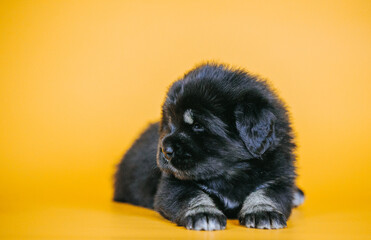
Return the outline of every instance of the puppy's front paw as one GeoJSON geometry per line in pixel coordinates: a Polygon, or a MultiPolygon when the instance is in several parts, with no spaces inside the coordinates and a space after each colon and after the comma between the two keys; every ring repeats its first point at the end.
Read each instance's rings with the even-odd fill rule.
{"type": "Polygon", "coordinates": [[[261,212],[248,213],[243,215],[239,217],[240,224],[245,226],[249,228],[268,229],[278,229],[286,227],[286,217],[280,213],[276,212],[260,211],[261,212]]]}
{"type": "Polygon", "coordinates": [[[187,229],[194,230],[205,230],[209,231],[218,230],[222,230],[226,228],[226,224],[227,218],[223,214],[205,213],[198,213],[196,214],[187,216],[185,220],[185,226],[187,229]]]}

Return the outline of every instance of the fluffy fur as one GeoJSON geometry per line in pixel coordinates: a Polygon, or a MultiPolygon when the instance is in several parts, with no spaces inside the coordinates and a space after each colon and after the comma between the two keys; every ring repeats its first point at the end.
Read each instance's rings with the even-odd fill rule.
{"type": "Polygon", "coordinates": [[[118,167],[115,177],[115,187],[114,200],[155,209],[164,217],[186,228],[196,230],[218,230],[226,228],[226,218],[238,218],[241,224],[253,228],[275,229],[285,227],[293,207],[302,203],[304,195],[295,185],[295,145],[288,115],[285,105],[265,81],[242,70],[230,68],[224,65],[209,63],[197,67],[185,74],[183,78],[175,82],[170,88],[162,108],[162,118],[160,123],[151,124],[125,155],[118,167]]]}

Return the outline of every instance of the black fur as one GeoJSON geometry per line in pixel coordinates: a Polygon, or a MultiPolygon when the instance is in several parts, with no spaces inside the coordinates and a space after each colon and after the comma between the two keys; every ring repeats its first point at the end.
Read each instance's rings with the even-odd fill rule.
{"type": "Polygon", "coordinates": [[[203,64],[188,72],[182,79],[175,82],[170,88],[162,108],[162,118],[160,124],[151,124],[125,155],[115,175],[115,200],[155,209],[166,218],[189,229],[204,230],[216,230],[225,228],[225,218],[240,218],[240,223],[248,227],[265,228],[284,228],[293,206],[293,197],[295,193],[303,194],[295,185],[295,145],[286,107],[266,82],[239,69],[234,69],[218,64],[203,64]],[[198,206],[197,200],[203,204],[198,206]]]}
{"type": "Polygon", "coordinates": [[[159,124],[152,124],[140,137],[128,151],[125,155],[123,161],[118,166],[118,170],[115,176],[114,199],[115,201],[126,202],[149,208],[153,208],[153,204],[154,196],[157,190],[157,186],[161,175],[161,172],[156,164],[157,144],[159,136],[158,132],[159,128],[159,124]]]}

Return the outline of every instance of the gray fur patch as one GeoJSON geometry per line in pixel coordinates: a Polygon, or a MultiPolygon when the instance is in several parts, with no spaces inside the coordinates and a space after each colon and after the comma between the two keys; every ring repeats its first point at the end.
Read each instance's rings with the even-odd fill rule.
{"type": "Polygon", "coordinates": [[[305,197],[300,192],[296,191],[294,193],[294,197],[292,203],[294,207],[296,207],[300,205],[304,202],[305,197]]]}
{"type": "Polygon", "coordinates": [[[194,215],[200,213],[223,214],[222,213],[222,212],[216,208],[216,207],[211,198],[205,194],[200,194],[200,195],[196,197],[189,202],[189,208],[186,210],[185,215],[186,217],[192,215],[194,215]]]}
{"type": "Polygon", "coordinates": [[[243,204],[240,214],[246,214],[260,212],[273,212],[271,211],[279,212],[275,202],[265,195],[265,191],[264,189],[260,189],[256,191],[247,196],[243,204]]]}

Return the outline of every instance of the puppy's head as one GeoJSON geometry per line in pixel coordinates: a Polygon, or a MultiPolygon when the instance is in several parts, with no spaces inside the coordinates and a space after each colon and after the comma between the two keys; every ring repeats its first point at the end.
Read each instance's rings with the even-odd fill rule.
{"type": "Polygon", "coordinates": [[[231,70],[221,65],[203,65],[186,74],[184,78],[174,83],[170,88],[162,108],[162,117],[160,129],[160,136],[158,150],[157,163],[161,170],[180,179],[189,180],[203,180],[221,176],[232,177],[237,173],[248,168],[250,159],[259,159],[276,141],[275,126],[276,116],[271,112],[272,107],[261,93],[257,93],[252,87],[256,84],[261,85],[242,71],[231,70]]]}

